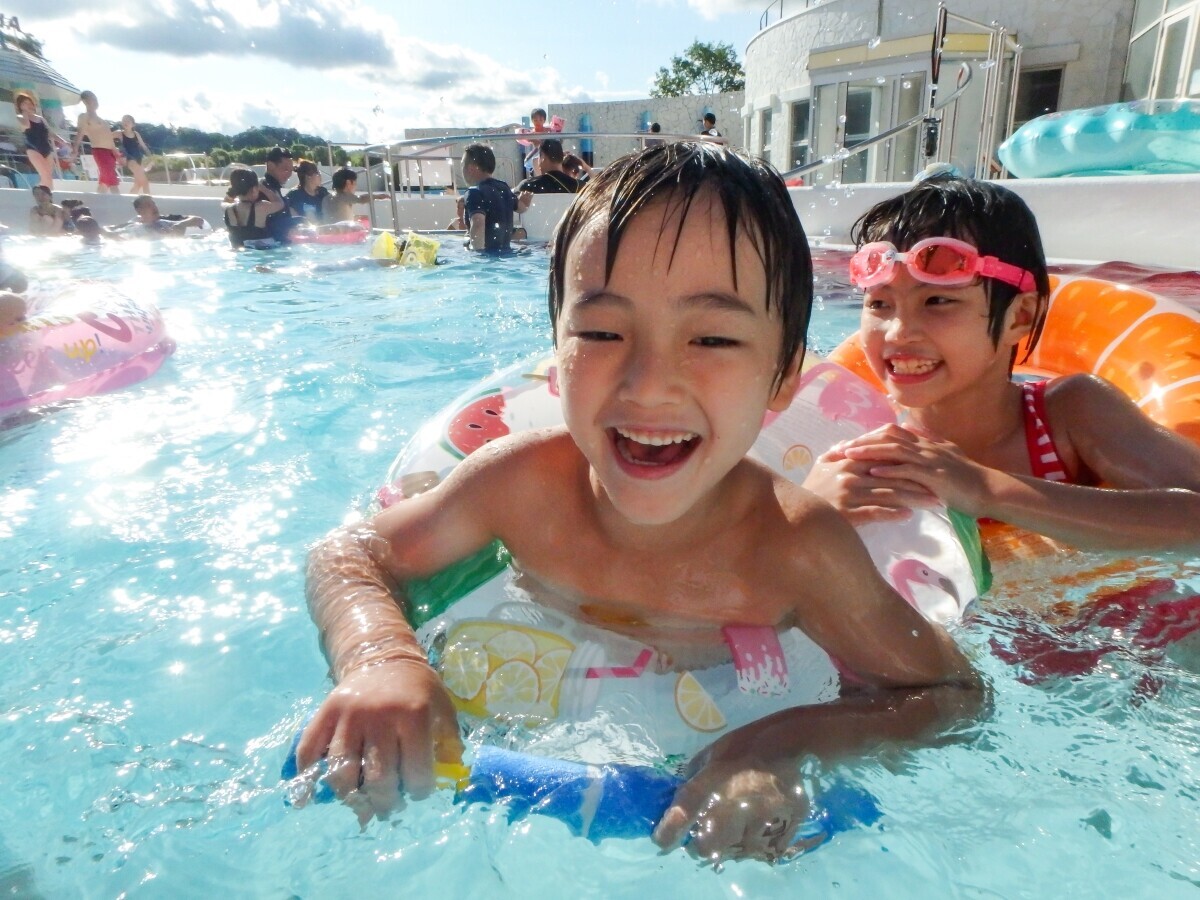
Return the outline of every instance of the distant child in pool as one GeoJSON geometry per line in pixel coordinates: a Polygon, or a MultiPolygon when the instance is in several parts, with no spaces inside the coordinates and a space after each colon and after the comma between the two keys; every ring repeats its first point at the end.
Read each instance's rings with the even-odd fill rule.
{"type": "Polygon", "coordinates": [[[1010,379],[1021,340],[1035,347],[1045,319],[1050,288],[1038,227],[1032,213],[1018,195],[994,183],[937,176],[871,209],[854,226],[858,252],[850,263],[850,281],[866,290],[858,336],[871,369],[908,416],[904,426],[888,426],[836,447],[820,458],[805,484],[858,522],[906,517],[908,508],[941,503],[976,516],[1002,521],[1079,547],[1134,549],[1195,547],[1200,541],[1200,448],[1148,419],[1119,389],[1095,375],[1077,374],[1021,386],[1010,379]]]}
{"type": "Polygon", "coordinates": [[[721,626],[799,627],[857,677],[864,687],[829,704],[790,708],[723,736],[699,755],[654,836],[661,847],[676,847],[690,831],[693,852],[775,858],[784,852],[809,804],[799,783],[799,758],[811,753],[825,760],[866,751],[887,740],[930,740],[939,728],[976,709],[980,694],[976,675],[948,635],[902,600],[877,573],[857,535],[843,517],[813,495],[746,457],[768,411],[786,408],[797,382],[811,305],[812,271],[805,237],[781,179],[770,166],[715,145],[680,142],[649,149],[608,166],[568,210],[552,245],[549,294],[565,426],[521,433],[490,442],[460,463],[438,487],[387,508],[364,527],[337,530],[315,548],[309,560],[308,600],[338,684],[312,720],[297,750],[301,769],[327,755],[333,786],[365,817],[385,813],[396,803],[398,781],[414,797],[430,792],[433,759],[453,760],[462,749],[453,705],[392,592],[500,540],[543,603],[656,648],[675,664],[724,646],[721,626]]]}

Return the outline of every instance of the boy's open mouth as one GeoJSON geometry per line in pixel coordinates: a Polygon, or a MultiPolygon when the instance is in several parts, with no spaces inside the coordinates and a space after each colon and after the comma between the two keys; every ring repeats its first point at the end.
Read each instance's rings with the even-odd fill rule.
{"type": "Polygon", "coordinates": [[[940,361],[936,360],[905,357],[898,357],[885,361],[889,370],[893,375],[904,377],[919,377],[929,374],[941,365],[940,361]]]}
{"type": "Polygon", "coordinates": [[[609,431],[620,458],[631,465],[651,467],[665,467],[683,462],[693,452],[700,442],[700,437],[692,432],[646,432],[612,427],[609,431]]]}

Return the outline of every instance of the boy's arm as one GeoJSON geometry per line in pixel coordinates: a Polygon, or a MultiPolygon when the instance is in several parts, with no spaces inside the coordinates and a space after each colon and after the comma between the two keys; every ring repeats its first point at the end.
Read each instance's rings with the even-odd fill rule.
{"type": "Polygon", "coordinates": [[[864,687],[831,703],[787,709],[723,736],[692,761],[690,780],[679,790],[655,831],[655,840],[663,847],[677,847],[690,832],[693,849],[703,856],[743,855],[776,858],[785,853],[810,806],[800,779],[801,759],[811,755],[826,763],[871,752],[880,745],[911,742],[928,743],[954,724],[977,713],[982,704],[981,681],[947,633],[908,604],[879,576],[857,534],[837,511],[823,504],[810,520],[805,534],[821,536],[798,543],[812,559],[795,567],[796,583],[804,585],[806,600],[795,612],[798,625],[864,687]]]}
{"type": "Polygon", "coordinates": [[[77,120],[76,132],[72,142],[72,157],[78,157],[80,153],[83,139],[85,135],[86,114],[80,114],[77,120]]]}
{"type": "Polygon", "coordinates": [[[469,244],[471,249],[480,252],[486,251],[486,215],[481,212],[471,214],[469,222],[469,244]]]}
{"type": "Polygon", "coordinates": [[[1121,550],[1181,549],[1200,546],[1200,449],[1184,438],[1152,422],[1120,390],[1098,377],[1081,375],[1057,379],[1046,391],[1047,416],[1055,423],[1055,435],[1064,437],[1059,450],[1070,448],[1079,467],[1091,472],[1105,487],[1073,485],[998,471],[971,461],[952,443],[932,440],[895,427],[846,445],[842,452],[849,459],[868,468],[870,476],[887,484],[897,479],[918,484],[949,506],[978,517],[990,517],[1081,547],[1121,550]]]}
{"type": "Polygon", "coordinates": [[[308,724],[296,753],[301,770],[325,756],[329,762],[328,781],[341,797],[353,795],[361,818],[385,814],[396,802],[400,783],[412,797],[426,796],[433,787],[433,758],[457,759],[462,755],[454,707],[395,598],[396,587],[413,578],[431,574],[485,546],[493,537],[486,523],[490,506],[477,498],[493,490],[482,451],[462,463],[439,488],[392,506],[362,528],[336,530],[314,548],[308,561],[306,589],[309,607],[337,685],[308,724]]]}

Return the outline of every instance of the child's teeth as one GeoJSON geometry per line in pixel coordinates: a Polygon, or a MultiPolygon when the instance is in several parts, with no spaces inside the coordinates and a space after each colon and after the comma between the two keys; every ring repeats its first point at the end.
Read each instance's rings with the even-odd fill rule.
{"type": "Polygon", "coordinates": [[[899,374],[923,374],[932,370],[936,367],[937,362],[929,360],[908,360],[894,359],[890,361],[893,370],[899,374]]]}
{"type": "Polygon", "coordinates": [[[641,432],[617,428],[616,431],[624,438],[643,444],[653,446],[664,446],[676,443],[684,443],[697,437],[696,433],[684,432],[671,434],[657,432],[653,433],[641,432]]]}

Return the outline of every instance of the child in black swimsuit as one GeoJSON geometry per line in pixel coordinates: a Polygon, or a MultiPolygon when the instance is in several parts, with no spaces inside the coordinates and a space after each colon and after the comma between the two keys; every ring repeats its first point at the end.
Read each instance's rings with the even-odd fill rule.
{"type": "Polygon", "coordinates": [[[62,141],[50,128],[46,120],[37,112],[37,102],[34,96],[27,91],[19,91],[14,94],[13,101],[18,120],[24,127],[25,148],[28,159],[39,176],[39,185],[52,189],[53,168],[55,163],[54,143],[62,141]]]}
{"type": "Polygon", "coordinates": [[[139,133],[135,128],[135,121],[131,115],[124,115],[121,120],[121,129],[114,132],[114,139],[119,142],[118,147],[124,158],[125,164],[133,178],[132,194],[150,194],[150,184],[142,160],[150,151],[139,133]]]}

